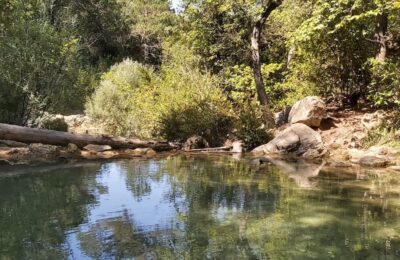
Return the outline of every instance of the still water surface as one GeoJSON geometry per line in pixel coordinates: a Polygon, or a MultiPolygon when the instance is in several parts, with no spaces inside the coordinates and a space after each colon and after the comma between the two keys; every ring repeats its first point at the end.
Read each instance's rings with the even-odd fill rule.
{"type": "Polygon", "coordinates": [[[378,175],[373,172],[368,174],[315,171],[302,165],[284,165],[255,169],[248,164],[230,157],[176,156],[162,159],[86,163],[82,165],[41,168],[34,167],[21,169],[0,169],[0,259],[215,259],[400,259],[400,176],[390,173],[378,175]]]}

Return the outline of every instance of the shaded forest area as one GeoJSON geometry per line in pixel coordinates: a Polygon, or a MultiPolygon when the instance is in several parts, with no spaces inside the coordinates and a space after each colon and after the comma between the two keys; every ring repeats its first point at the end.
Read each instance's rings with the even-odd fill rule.
{"type": "Polygon", "coordinates": [[[231,132],[251,147],[264,143],[269,137],[266,114],[278,111],[306,96],[315,95],[343,107],[398,110],[400,103],[400,0],[274,0],[252,1],[210,0],[206,1],[184,0],[178,10],[173,10],[169,1],[159,0],[0,0],[0,122],[21,125],[35,126],[36,120],[46,112],[54,114],[68,114],[85,113],[94,120],[103,124],[113,134],[146,138],[165,138],[169,140],[182,140],[194,134],[202,135],[212,144],[219,144],[231,132]]]}

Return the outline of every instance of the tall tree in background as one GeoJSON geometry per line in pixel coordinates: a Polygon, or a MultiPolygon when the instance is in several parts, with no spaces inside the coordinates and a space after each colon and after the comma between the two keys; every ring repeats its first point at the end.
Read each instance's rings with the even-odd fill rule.
{"type": "Polygon", "coordinates": [[[267,1],[263,6],[262,11],[260,16],[254,25],[251,37],[252,55],[252,63],[253,69],[254,79],[256,86],[259,101],[262,105],[267,106],[268,104],[268,100],[261,72],[260,50],[260,46],[261,36],[262,30],[267,19],[274,10],[281,5],[283,0],[279,0],[275,1],[267,1]]]}

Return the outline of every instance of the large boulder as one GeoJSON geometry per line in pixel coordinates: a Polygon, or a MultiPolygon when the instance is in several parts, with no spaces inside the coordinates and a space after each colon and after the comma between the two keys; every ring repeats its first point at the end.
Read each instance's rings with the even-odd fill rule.
{"type": "Polygon", "coordinates": [[[321,123],[321,120],[325,117],[326,113],[326,106],[323,100],[318,97],[314,96],[309,96],[295,103],[290,111],[289,115],[288,120],[290,124],[301,123],[311,127],[319,127],[321,123]]]}
{"type": "Polygon", "coordinates": [[[292,125],[283,131],[279,134],[271,141],[267,144],[255,148],[252,152],[257,155],[268,154],[287,155],[291,155],[311,158],[315,158],[323,156],[326,152],[326,150],[320,134],[304,124],[298,123],[292,125]]]}

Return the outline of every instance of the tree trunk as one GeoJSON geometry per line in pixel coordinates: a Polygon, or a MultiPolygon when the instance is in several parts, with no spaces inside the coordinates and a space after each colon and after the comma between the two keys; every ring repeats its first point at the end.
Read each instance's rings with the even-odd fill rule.
{"type": "Polygon", "coordinates": [[[384,11],[382,13],[378,15],[377,19],[375,35],[376,40],[378,44],[378,49],[376,57],[378,61],[384,62],[386,58],[388,50],[388,40],[387,36],[388,26],[388,16],[389,16],[388,12],[384,11]]]}
{"type": "Polygon", "coordinates": [[[288,52],[287,63],[287,67],[289,70],[291,62],[294,58],[295,57],[296,47],[293,45],[292,45],[289,50],[288,52]]]}
{"type": "Polygon", "coordinates": [[[173,150],[175,147],[167,142],[163,142],[143,141],[118,137],[113,137],[97,136],[77,134],[48,130],[24,127],[0,123],[0,139],[17,141],[25,143],[39,143],[53,145],[66,146],[70,143],[76,144],[79,147],[83,147],[89,144],[104,145],[108,145],[115,149],[127,148],[131,149],[140,148],[151,148],[157,151],[173,150]]]}
{"type": "Polygon", "coordinates": [[[264,9],[259,19],[258,19],[253,27],[251,38],[252,60],[252,65],[254,78],[258,96],[258,99],[262,105],[267,106],[268,104],[268,99],[266,93],[261,71],[260,51],[261,33],[266,20],[272,12],[274,10],[280,5],[282,1],[271,1],[263,7],[264,9]]]}

